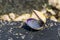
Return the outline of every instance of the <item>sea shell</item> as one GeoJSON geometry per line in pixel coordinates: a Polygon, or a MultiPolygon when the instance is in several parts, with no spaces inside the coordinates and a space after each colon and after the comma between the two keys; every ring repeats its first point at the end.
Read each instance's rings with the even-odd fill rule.
{"type": "Polygon", "coordinates": [[[31,19],[27,19],[26,24],[31,28],[37,30],[43,29],[42,24],[43,26],[43,22],[41,20],[40,22],[37,20],[33,18],[29,18],[31,19]]]}
{"type": "Polygon", "coordinates": [[[46,18],[44,14],[45,13],[40,12],[36,10],[32,10],[36,13],[37,17],[38,15],[40,19],[45,23],[46,23],[46,18]]]}

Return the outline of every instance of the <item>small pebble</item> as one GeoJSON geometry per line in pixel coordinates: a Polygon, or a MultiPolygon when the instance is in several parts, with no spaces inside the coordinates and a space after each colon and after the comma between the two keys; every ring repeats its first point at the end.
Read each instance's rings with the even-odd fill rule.
{"type": "Polygon", "coordinates": [[[24,39],[25,37],[25,35],[22,35],[21,38],[24,39]]]}
{"type": "Polygon", "coordinates": [[[15,19],[16,15],[13,13],[9,13],[10,18],[13,20],[15,19]]]}

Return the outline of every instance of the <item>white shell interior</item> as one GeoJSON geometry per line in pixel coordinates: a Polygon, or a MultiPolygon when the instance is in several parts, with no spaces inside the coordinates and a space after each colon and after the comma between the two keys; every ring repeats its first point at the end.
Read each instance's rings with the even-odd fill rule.
{"type": "Polygon", "coordinates": [[[40,27],[40,26],[37,20],[29,20],[27,23],[27,25],[34,29],[39,29],[40,27]]]}

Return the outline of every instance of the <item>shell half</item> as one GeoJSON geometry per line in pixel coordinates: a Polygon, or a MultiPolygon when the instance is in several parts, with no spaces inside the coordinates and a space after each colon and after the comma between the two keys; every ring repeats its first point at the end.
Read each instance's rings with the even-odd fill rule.
{"type": "Polygon", "coordinates": [[[39,30],[43,28],[42,25],[43,25],[41,20],[41,22],[38,21],[38,20],[31,18],[27,20],[26,23],[30,28],[37,30],[39,30]]]}

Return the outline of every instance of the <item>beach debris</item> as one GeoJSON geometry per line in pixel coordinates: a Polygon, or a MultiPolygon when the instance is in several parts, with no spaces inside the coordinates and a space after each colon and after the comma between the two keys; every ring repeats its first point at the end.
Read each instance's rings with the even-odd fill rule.
{"type": "Polygon", "coordinates": [[[50,5],[58,9],[59,11],[60,9],[60,0],[48,0],[49,5],[50,5]]]}
{"type": "Polygon", "coordinates": [[[57,22],[58,21],[53,15],[52,17],[51,15],[50,20],[57,22]]]}
{"type": "Polygon", "coordinates": [[[20,16],[19,16],[15,19],[13,20],[16,21],[24,21],[28,19],[29,17],[30,19],[30,14],[24,14],[20,16]]]}
{"type": "Polygon", "coordinates": [[[16,15],[13,13],[9,13],[9,17],[13,20],[15,19],[16,15]]]}
{"type": "Polygon", "coordinates": [[[53,15],[57,15],[56,14],[52,9],[47,9],[49,8],[45,9],[53,15]]]}
{"type": "Polygon", "coordinates": [[[11,20],[7,14],[6,14],[2,16],[1,15],[1,19],[4,21],[11,21],[11,20]]]}
{"type": "Polygon", "coordinates": [[[39,17],[45,24],[46,22],[46,18],[44,14],[43,13],[36,10],[33,10],[39,17]]]}

